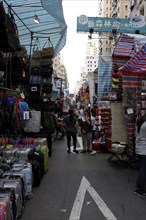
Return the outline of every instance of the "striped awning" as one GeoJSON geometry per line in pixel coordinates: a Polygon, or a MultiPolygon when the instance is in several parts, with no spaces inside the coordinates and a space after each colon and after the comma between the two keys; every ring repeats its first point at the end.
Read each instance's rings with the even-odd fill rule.
{"type": "Polygon", "coordinates": [[[120,71],[125,72],[127,71],[132,72],[139,72],[137,73],[145,72],[146,74],[146,42],[141,48],[135,55],[134,57],[133,57],[128,61],[127,62],[124,66],[119,69],[120,71]]]}
{"type": "Polygon", "coordinates": [[[128,57],[132,57],[135,53],[135,39],[133,37],[129,36],[126,34],[121,34],[118,39],[115,46],[113,53],[113,56],[128,57]]]}

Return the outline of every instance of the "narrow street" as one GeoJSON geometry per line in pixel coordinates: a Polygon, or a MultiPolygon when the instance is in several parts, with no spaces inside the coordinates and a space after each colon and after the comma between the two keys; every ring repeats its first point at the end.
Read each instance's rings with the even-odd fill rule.
{"type": "Polygon", "coordinates": [[[110,162],[106,161],[110,155],[102,152],[91,156],[89,153],[76,155],[72,153],[68,154],[66,151],[66,140],[53,141],[53,154],[49,162],[49,169],[42,179],[41,185],[37,188],[33,188],[33,195],[31,199],[27,201],[24,210],[21,220],[95,220],[102,220],[106,219],[111,220],[146,220],[146,199],[139,197],[134,194],[135,183],[137,174],[137,170],[127,169],[115,159],[110,162]]]}

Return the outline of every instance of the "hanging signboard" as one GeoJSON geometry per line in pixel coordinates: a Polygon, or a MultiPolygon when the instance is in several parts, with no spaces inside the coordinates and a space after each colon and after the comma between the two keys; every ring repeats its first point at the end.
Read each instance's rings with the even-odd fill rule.
{"type": "Polygon", "coordinates": [[[93,32],[93,33],[100,32],[111,32],[115,31],[118,33],[122,33],[122,32],[126,33],[141,34],[146,34],[146,18],[143,16],[137,16],[130,19],[118,18],[97,17],[87,17],[86,15],[82,15],[78,17],[77,18],[77,32],[90,32],[91,28],[93,32]]]}

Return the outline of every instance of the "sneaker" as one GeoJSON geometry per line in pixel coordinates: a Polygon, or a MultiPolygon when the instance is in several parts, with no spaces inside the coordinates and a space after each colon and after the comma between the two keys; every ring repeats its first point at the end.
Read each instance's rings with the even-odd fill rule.
{"type": "Polygon", "coordinates": [[[67,153],[71,153],[70,148],[69,150],[68,148],[67,153]]]}
{"type": "Polygon", "coordinates": [[[73,152],[77,154],[78,154],[78,150],[74,149],[73,152]]]}
{"type": "Polygon", "coordinates": [[[95,155],[97,152],[98,151],[93,151],[89,154],[91,155],[95,155]]]}
{"type": "Polygon", "coordinates": [[[135,189],[134,193],[139,196],[144,197],[146,197],[146,192],[141,193],[138,189],[135,189]]]}
{"type": "Polygon", "coordinates": [[[91,153],[92,152],[89,148],[87,151],[87,152],[91,153]]]}
{"type": "Polygon", "coordinates": [[[86,153],[86,150],[82,150],[82,151],[79,152],[81,153],[86,153]]]}

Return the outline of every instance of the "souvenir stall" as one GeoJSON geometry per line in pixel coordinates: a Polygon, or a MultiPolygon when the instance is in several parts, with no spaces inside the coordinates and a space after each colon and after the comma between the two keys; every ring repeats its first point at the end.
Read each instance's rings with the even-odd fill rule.
{"type": "Polygon", "coordinates": [[[135,43],[135,39],[133,37],[129,36],[126,34],[121,34],[118,39],[116,43],[115,47],[113,51],[112,58],[112,95],[112,100],[115,100],[122,101],[122,91],[123,93],[122,86],[122,78],[118,71],[118,69],[122,67],[135,53],[134,47],[135,43]]]}
{"type": "Polygon", "coordinates": [[[30,10],[28,14],[28,7],[23,7],[25,1],[12,0],[10,5],[4,0],[0,2],[0,219],[11,219],[15,220],[21,217],[23,212],[26,200],[31,198],[33,194],[33,187],[39,187],[44,174],[48,171],[49,161],[48,143],[47,138],[43,136],[41,132],[42,128],[42,119],[41,115],[42,111],[51,111],[56,109],[55,102],[51,100],[52,94],[52,76],[53,72],[52,63],[52,58],[61,50],[65,43],[66,35],[66,25],[63,16],[61,4],[56,4],[57,12],[59,15],[59,8],[61,22],[52,15],[52,6],[55,15],[54,5],[49,2],[43,6],[43,1],[27,1],[30,10]],[[46,18],[41,21],[41,25],[35,24],[32,15],[38,12],[46,18]],[[41,48],[33,49],[39,36],[41,36],[41,48]],[[53,42],[51,46],[44,42],[50,42],[50,37],[53,42]],[[51,9],[51,15],[48,13],[51,9]]]}
{"type": "Polygon", "coordinates": [[[111,120],[112,120],[111,109],[108,101],[102,101],[98,103],[96,110],[95,124],[96,128],[96,137],[92,144],[92,147],[93,151],[97,152],[101,151],[108,152],[108,151],[111,147],[112,143],[112,137],[111,120]]]}
{"type": "Polygon", "coordinates": [[[123,67],[119,69],[119,73],[120,73],[122,77],[123,95],[123,105],[125,109],[125,116],[127,127],[128,144],[128,148],[127,150],[129,158],[132,160],[135,155],[135,137],[136,119],[145,113],[146,108],[145,103],[145,91],[146,71],[146,63],[145,65],[146,59],[146,44],[144,44],[141,48],[135,55],[135,56],[128,61],[123,67]]]}

